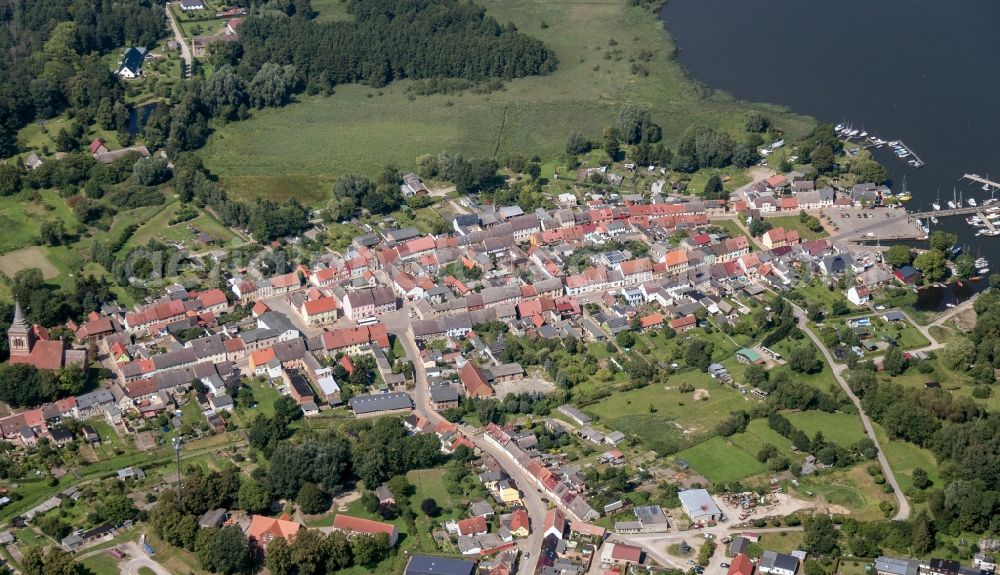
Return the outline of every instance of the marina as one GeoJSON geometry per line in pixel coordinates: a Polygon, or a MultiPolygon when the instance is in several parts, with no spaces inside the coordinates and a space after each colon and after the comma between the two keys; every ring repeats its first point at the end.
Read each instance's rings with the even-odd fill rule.
{"type": "MultiPolygon", "coordinates": [[[[857,139],[863,149],[874,148],[878,149],[884,146],[890,147],[898,159],[908,159],[907,164],[915,168],[920,168],[927,164],[917,155],[913,149],[900,140],[886,140],[876,136],[864,130],[855,129],[850,124],[842,123],[835,126],[835,131],[840,139],[847,141],[851,141],[857,139]]],[[[996,187],[1000,187],[999,183],[996,187]]]]}

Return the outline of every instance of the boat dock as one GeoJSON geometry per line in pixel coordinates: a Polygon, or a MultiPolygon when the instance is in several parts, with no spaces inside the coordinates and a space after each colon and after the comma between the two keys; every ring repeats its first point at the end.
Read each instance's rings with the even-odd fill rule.
{"type": "Polygon", "coordinates": [[[857,138],[859,146],[863,149],[874,148],[880,148],[887,146],[892,149],[894,153],[899,159],[906,160],[907,164],[915,168],[922,168],[926,163],[917,155],[915,151],[900,140],[886,140],[862,130],[855,129],[850,125],[841,123],[835,126],[834,129],[838,138],[846,142],[851,140],[857,138]]]}
{"type": "Polygon", "coordinates": [[[904,149],[907,153],[913,157],[913,160],[908,162],[912,167],[918,168],[923,167],[925,163],[916,153],[913,149],[906,145],[903,141],[899,141],[899,146],[904,149]]]}
{"type": "Polygon", "coordinates": [[[1000,190],[1000,183],[998,183],[982,177],[977,174],[971,174],[967,173],[962,176],[962,179],[967,179],[973,182],[983,184],[1000,190]]]}
{"type": "Polygon", "coordinates": [[[977,212],[977,216],[982,220],[988,230],[992,233],[997,233],[997,229],[991,220],[987,218],[983,212],[977,212]]]}

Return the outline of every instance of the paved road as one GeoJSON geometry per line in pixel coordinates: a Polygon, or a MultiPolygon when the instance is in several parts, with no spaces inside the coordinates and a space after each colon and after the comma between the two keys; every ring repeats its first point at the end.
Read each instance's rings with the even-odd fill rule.
{"type": "Polygon", "coordinates": [[[192,71],[193,57],[189,47],[183,36],[180,28],[174,18],[170,8],[170,2],[165,3],[165,11],[175,38],[181,52],[181,56],[185,67],[185,77],[190,77],[192,71]]]}
{"type": "MultiPolygon", "coordinates": [[[[808,321],[805,311],[790,301],[800,328],[813,342],[816,347],[820,350],[831,369],[838,383],[850,399],[857,409],[867,435],[871,439],[878,449],[877,458],[888,483],[892,486],[897,503],[897,513],[893,519],[898,520],[907,520],[911,514],[910,506],[897,481],[882,448],[869,418],[862,407],[860,399],[855,395],[843,375],[847,368],[846,364],[837,364],[826,346],[808,325],[808,321]]],[[[933,337],[929,339],[934,343],[933,337]]]]}
{"type": "MultiPolygon", "coordinates": [[[[531,520],[532,534],[521,543],[521,550],[530,553],[530,557],[520,562],[520,573],[525,575],[534,573],[541,547],[543,534],[542,527],[547,509],[529,477],[516,466],[512,464],[500,450],[485,440],[479,439],[474,442],[482,451],[494,457],[523,492],[523,502],[531,520]]],[[[402,344],[408,358],[414,364],[415,388],[415,412],[436,424],[446,421],[442,416],[431,408],[430,403],[427,375],[416,344],[408,329],[409,322],[403,314],[396,314],[392,323],[387,325],[389,330],[393,332],[402,344]]]]}
{"type": "Polygon", "coordinates": [[[151,570],[158,575],[174,575],[159,563],[150,558],[140,547],[136,542],[128,542],[119,547],[128,554],[129,558],[119,564],[120,575],[139,575],[140,568],[145,567],[151,570]]]}

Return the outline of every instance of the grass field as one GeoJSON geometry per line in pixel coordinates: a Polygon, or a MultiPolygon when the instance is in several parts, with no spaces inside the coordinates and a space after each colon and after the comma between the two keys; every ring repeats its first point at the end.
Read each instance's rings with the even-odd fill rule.
{"type": "Polygon", "coordinates": [[[106,553],[100,553],[84,559],[81,563],[91,575],[118,575],[119,572],[118,563],[112,556],[106,553]]]}
{"type": "Polygon", "coordinates": [[[9,252],[0,256],[0,272],[11,278],[20,270],[31,268],[39,268],[44,279],[51,279],[59,276],[59,270],[46,256],[44,249],[38,246],[31,246],[9,252]]]}
{"type": "Polygon", "coordinates": [[[749,409],[752,402],[731,388],[720,385],[704,373],[689,369],[671,376],[666,386],[653,385],[614,394],[593,405],[585,407],[584,411],[598,417],[601,424],[629,435],[634,435],[649,448],[665,455],[676,451],[697,442],[700,437],[712,431],[714,424],[733,411],[749,409]],[[708,390],[709,399],[694,401],[692,393],[681,393],[678,388],[682,382],[690,383],[697,389],[708,390]]]}
{"type": "Polygon", "coordinates": [[[936,458],[931,451],[904,441],[890,441],[884,429],[878,423],[873,423],[879,443],[882,448],[891,468],[904,492],[913,486],[912,479],[912,473],[914,469],[921,468],[927,471],[928,475],[935,487],[942,487],[936,458]]]}
{"type": "MultiPolygon", "coordinates": [[[[500,91],[487,94],[468,93],[414,97],[407,92],[407,82],[397,82],[380,90],[358,85],[339,86],[331,97],[306,97],[284,109],[256,111],[252,119],[219,127],[202,152],[207,165],[235,196],[295,196],[313,204],[336,176],[352,172],[374,174],[384,165],[411,166],[418,154],[457,150],[467,156],[504,156],[511,151],[550,158],[563,155],[566,136],[575,129],[597,139],[624,103],[645,104],[663,128],[665,139],[673,145],[691,124],[715,126],[741,136],[743,113],[749,105],[695,83],[673,59],[674,47],[658,19],[647,9],[612,0],[579,3],[568,0],[484,0],[481,4],[502,23],[512,21],[519,29],[540,39],[555,51],[561,63],[553,75],[512,80],[500,91]],[[653,53],[642,65],[649,75],[631,73],[633,61],[643,49],[653,53]]],[[[772,122],[792,138],[808,130],[812,121],[768,107],[772,122]]],[[[332,0],[317,2],[321,20],[344,18],[343,6],[332,0]]]]}
{"type": "Polygon", "coordinates": [[[816,410],[811,410],[804,412],[788,412],[784,414],[794,427],[804,432],[811,438],[818,432],[822,432],[825,439],[846,448],[865,436],[860,421],[857,415],[842,413],[828,413],[816,410]]]}
{"type": "Polygon", "coordinates": [[[677,458],[687,460],[693,469],[714,483],[720,483],[734,481],[762,473],[767,470],[767,466],[757,460],[755,456],[737,447],[726,438],[717,436],[705,442],[676,454],[677,458]]]}
{"type": "Polygon", "coordinates": [[[217,246],[226,246],[238,239],[235,234],[207,212],[201,210],[198,216],[190,220],[170,225],[170,221],[182,204],[178,202],[171,202],[157,214],[142,224],[140,228],[129,240],[127,246],[138,246],[145,245],[151,238],[161,242],[182,243],[192,251],[198,251],[209,248],[198,245],[194,241],[198,232],[205,232],[214,238],[217,246]]]}
{"type": "Polygon", "coordinates": [[[895,502],[894,496],[884,492],[881,485],[877,485],[865,470],[869,463],[861,463],[852,468],[824,471],[818,474],[799,478],[800,484],[796,491],[798,496],[814,497],[820,502],[832,506],[837,506],[833,511],[840,513],[847,512],[850,516],[860,520],[871,520],[884,519],[884,513],[877,507],[881,501],[895,502]]]}

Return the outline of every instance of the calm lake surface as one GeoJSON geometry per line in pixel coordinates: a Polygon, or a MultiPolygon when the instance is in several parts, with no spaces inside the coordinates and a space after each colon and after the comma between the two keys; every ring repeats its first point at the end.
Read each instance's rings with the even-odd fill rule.
{"type": "MultiPolygon", "coordinates": [[[[836,2],[777,0],[670,0],[660,14],[679,49],[678,60],[699,80],[744,100],[776,103],[833,124],[844,122],[887,140],[903,140],[927,165],[917,170],[885,148],[872,153],[890,172],[894,189],[900,190],[904,179],[914,198],[907,206],[912,211],[928,210],[940,191],[942,206],[956,188],[966,198],[989,199],[990,193],[959,178],[965,173],[978,173],[1000,183],[1000,3],[995,0],[963,0],[959,3],[924,0],[843,0],[836,2]]],[[[990,258],[993,269],[1000,272],[1000,237],[978,239],[962,217],[941,218],[940,228],[960,234],[960,242],[990,258]]]]}

